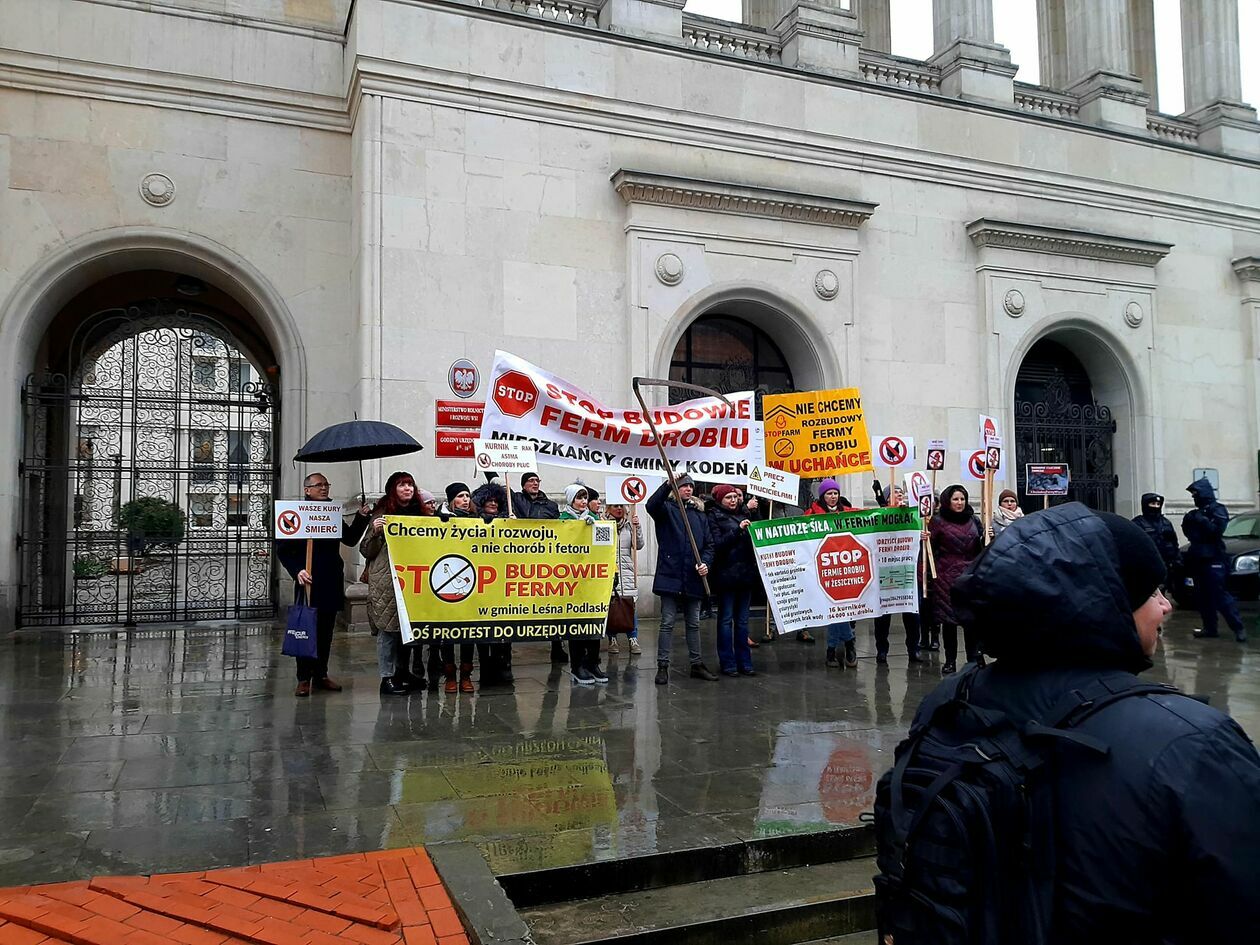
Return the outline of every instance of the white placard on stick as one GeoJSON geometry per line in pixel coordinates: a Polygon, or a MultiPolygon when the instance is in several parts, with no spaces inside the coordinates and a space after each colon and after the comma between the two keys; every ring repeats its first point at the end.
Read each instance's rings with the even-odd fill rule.
{"type": "Polygon", "coordinates": [[[275,539],[341,538],[343,525],[343,508],[341,502],[331,501],[276,500],[273,519],[275,539]]]}
{"type": "Polygon", "coordinates": [[[753,495],[794,506],[799,502],[800,477],[795,474],[765,466],[750,466],[748,478],[748,492],[753,495]]]}
{"type": "Polygon", "coordinates": [[[476,464],[480,472],[495,472],[505,476],[530,472],[537,473],[536,452],[534,444],[528,441],[512,441],[494,440],[478,438],[474,442],[474,454],[476,464]]]}
{"type": "Polygon", "coordinates": [[[665,481],[659,477],[632,475],[610,475],[605,477],[604,501],[606,505],[615,504],[623,504],[632,505],[644,502],[665,481]]]}

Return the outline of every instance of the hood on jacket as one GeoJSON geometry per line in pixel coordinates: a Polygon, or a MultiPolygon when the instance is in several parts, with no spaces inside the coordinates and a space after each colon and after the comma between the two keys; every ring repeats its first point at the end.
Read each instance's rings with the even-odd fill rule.
{"type": "Polygon", "coordinates": [[[508,515],[507,496],[505,488],[499,482],[487,482],[476,489],[471,495],[474,506],[480,511],[485,503],[490,500],[497,501],[499,510],[498,516],[506,517],[508,515]]]}
{"type": "MultiPolygon", "coordinates": [[[[1108,521],[1075,501],[1019,519],[1005,529],[954,583],[951,599],[960,623],[978,632],[984,653],[1008,665],[1031,668],[1070,667],[1140,671],[1152,665],[1144,655],[1133,618],[1134,570],[1154,575],[1144,546],[1134,546],[1126,536],[1124,554],[1108,521]]],[[[1163,568],[1153,544],[1148,548],[1162,578],[1163,568]]],[[[1159,580],[1152,576],[1152,591],[1159,580]]]]}
{"type": "Polygon", "coordinates": [[[1161,517],[1164,498],[1161,494],[1149,492],[1142,495],[1140,504],[1142,516],[1147,518],[1156,520],[1161,517]]]}
{"type": "Polygon", "coordinates": [[[1209,479],[1205,476],[1187,486],[1187,490],[1192,496],[1196,506],[1201,507],[1211,504],[1216,498],[1214,489],[1209,479]]]}

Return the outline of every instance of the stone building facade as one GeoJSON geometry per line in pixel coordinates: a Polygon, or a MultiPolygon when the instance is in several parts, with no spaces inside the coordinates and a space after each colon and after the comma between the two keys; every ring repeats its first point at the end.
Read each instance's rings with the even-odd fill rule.
{"type": "MultiPolygon", "coordinates": [[[[74,388],[102,312],[120,309],[192,319],[181,330],[217,333],[250,359],[279,464],[276,494],[297,494],[302,469],[286,461],[311,432],[354,415],[397,422],[431,447],[435,400],[449,397],[447,367],[465,357],[487,371],[498,347],[560,372],[608,401],[629,402],[632,374],[779,387],[860,386],[874,427],[971,447],[979,412],[1002,419],[1019,465],[1073,453],[1095,504],[1133,515],[1138,495],[1153,488],[1179,503],[1193,468],[1216,468],[1228,504],[1254,505],[1260,429],[1260,124],[1241,98],[1236,0],[1183,3],[1186,114],[1154,112],[1151,0],[1047,0],[1039,4],[1043,87],[1016,83],[1008,52],[993,41],[992,0],[934,0],[936,54],[926,63],[890,56],[887,0],[745,0],[744,26],[691,16],[670,0],[0,0],[0,464],[0,532],[11,553],[0,556],[0,610],[6,620],[30,600],[32,544],[67,561],[68,503],[32,499],[32,459],[71,442],[72,419],[52,433],[33,431],[29,407],[59,383],[74,388]]],[[[471,465],[429,452],[403,460],[430,487],[471,476],[471,465]]],[[[187,471],[132,470],[164,481],[176,505],[188,501],[187,471]]],[[[72,483],[78,459],[67,444],[55,474],[72,483]]],[[[339,495],[358,486],[349,469],[330,471],[339,495]]],[[[77,619],[63,606],[48,621],[77,619]]]]}

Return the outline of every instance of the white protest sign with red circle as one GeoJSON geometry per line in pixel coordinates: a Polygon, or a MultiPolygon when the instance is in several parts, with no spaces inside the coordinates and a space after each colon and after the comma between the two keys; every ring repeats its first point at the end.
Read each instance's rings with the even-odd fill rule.
{"type": "Polygon", "coordinates": [[[876,448],[875,464],[890,467],[898,467],[914,459],[914,440],[910,437],[894,435],[885,435],[871,438],[876,448]]]}
{"type": "Polygon", "coordinates": [[[961,470],[962,478],[974,481],[981,481],[985,480],[986,462],[986,451],[983,447],[972,451],[964,451],[960,452],[961,460],[961,470]]]}
{"type": "Polygon", "coordinates": [[[931,439],[927,444],[926,467],[929,471],[943,471],[945,468],[945,456],[947,449],[947,441],[942,439],[931,439]]]}
{"type": "Polygon", "coordinates": [[[664,481],[658,477],[632,475],[611,475],[605,477],[604,486],[605,499],[607,503],[616,504],[623,503],[633,505],[645,502],[647,498],[664,481]]]}
{"type": "Polygon", "coordinates": [[[334,501],[279,500],[275,502],[274,517],[274,539],[340,538],[342,533],[343,512],[341,503],[334,501]]]}
{"type": "Polygon", "coordinates": [[[906,491],[908,496],[916,501],[926,496],[931,497],[932,489],[930,481],[924,473],[919,471],[914,471],[905,476],[906,491]]]}
{"type": "Polygon", "coordinates": [[[619,489],[622,498],[626,503],[635,504],[645,500],[647,493],[646,484],[642,478],[636,476],[626,477],[619,489]]]}

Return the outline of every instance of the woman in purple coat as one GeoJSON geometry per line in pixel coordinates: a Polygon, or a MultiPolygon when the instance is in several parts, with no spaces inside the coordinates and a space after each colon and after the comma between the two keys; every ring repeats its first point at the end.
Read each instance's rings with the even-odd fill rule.
{"type": "MultiPolygon", "coordinates": [[[[934,619],[941,625],[946,660],[941,670],[942,675],[951,675],[956,669],[958,623],[951,600],[951,591],[956,580],[984,547],[982,525],[970,505],[967,490],[960,485],[951,485],[940,494],[940,511],[930,520],[930,534],[937,575],[931,586],[931,595],[934,619]]],[[[973,662],[978,656],[977,644],[971,632],[963,627],[966,659],[973,662]]]]}

